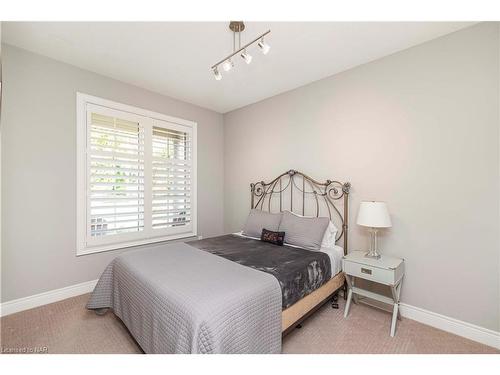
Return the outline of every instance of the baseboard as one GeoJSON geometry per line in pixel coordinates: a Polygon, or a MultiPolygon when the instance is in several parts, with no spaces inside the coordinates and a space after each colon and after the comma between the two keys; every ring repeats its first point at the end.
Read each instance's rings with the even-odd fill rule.
{"type": "Polygon", "coordinates": [[[94,280],[86,282],[54,290],[26,297],[10,301],[5,302],[0,305],[0,316],[4,316],[52,303],[57,302],[72,297],[91,292],[94,288],[98,280],[94,280]]]}
{"type": "Polygon", "coordinates": [[[420,308],[402,303],[400,305],[400,311],[402,316],[422,323],[456,335],[481,343],[495,348],[500,349],[500,332],[495,331],[449,317],[439,314],[420,308]]]}

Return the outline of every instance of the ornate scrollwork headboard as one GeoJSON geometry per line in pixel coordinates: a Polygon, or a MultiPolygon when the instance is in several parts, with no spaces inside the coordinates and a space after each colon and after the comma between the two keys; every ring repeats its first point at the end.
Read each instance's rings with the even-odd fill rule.
{"type": "Polygon", "coordinates": [[[344,254],[347,254],[348,248],[348,203],[349,191],[351,186],[349,182],[343,183],[337,181],[327,180],[322,183],[313,179],[301,172],[294,170],[289,170],[267,183],[263,181],[250,184],[251,192],[251,208],[266,210],[269,212],[277,211],[281,212],[287,210],[306,216],[320,216],[329,217],[339,229],[337,236],[336,241],[343,239],[343,246],[344,254]]]}

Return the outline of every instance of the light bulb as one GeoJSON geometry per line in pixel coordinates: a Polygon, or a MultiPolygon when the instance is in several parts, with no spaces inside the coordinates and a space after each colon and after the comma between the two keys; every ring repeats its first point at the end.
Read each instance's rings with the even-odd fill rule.
{"type": "Polygon", "coordinates": [[[258,45],[261,49],[261,50],[264,55],[268,53],[271,47],[270,46],[270,45],[265,42],[263,38],[259,41],[258,45]]]}
{"type": "Polygon", "coordinates": [[[250,64],[252,60],[252,56],[245,51],[247,50],[244,50],[241,54],[241,56],[245,61],[248,64],[250,64]]]}
{"type": "Polygon", "coordinates": [[[223,62],[222,66],[224,70],[224,71],[228,71],[232,69],[234,65],[232,61],[230,60],[232,59],[229,59],[223,62]]]}
{"type": "Polygon", "coordinates": [[[217,67],[213,68],[213,73],[216,80],[218,81],[222,79],[222,76],[217,67]]]}

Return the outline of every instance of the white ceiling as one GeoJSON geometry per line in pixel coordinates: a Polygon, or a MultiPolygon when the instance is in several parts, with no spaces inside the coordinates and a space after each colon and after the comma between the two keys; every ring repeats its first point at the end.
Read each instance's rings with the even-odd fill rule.
{"type": "Polygon", "coordinates": [[[191,103],[223,113],[233,110],[407,48],[472,25],[465,22],[402,22],[394,23],[372,22],[298,22],[248,22],[242,36],[242,44],[269,29],[271,33],[266,40],[272,47],[268,55],[262,55],[256,46],[247,51],[255,57],[249,66],[240,58],[236,59],[234,69],[227,73],[223,72],[223,79],[216,82],[209,68],[232,51],[232,35],[226,22],[102,22],[75,23],[65,22],[2,22],[2,41],[73,65],[191,103]]]}

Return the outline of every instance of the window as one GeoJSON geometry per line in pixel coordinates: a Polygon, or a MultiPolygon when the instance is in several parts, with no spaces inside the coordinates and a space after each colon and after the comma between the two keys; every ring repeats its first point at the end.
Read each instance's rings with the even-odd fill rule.
{"type": "Polygon", "coordinates": [[[196,123],[77,93],[77,146],[78,152],[77,187],[77,255],[92,253],[131,246],[192,236],[196,236],[196,123]]]}

